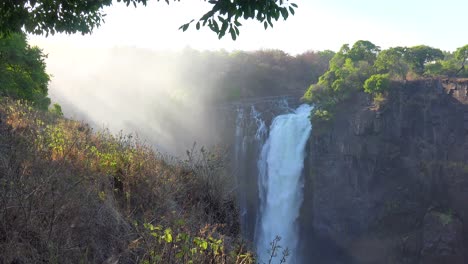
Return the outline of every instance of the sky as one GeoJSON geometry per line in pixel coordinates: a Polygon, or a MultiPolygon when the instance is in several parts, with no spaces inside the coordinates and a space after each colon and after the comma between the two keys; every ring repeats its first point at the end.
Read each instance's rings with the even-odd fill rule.
{"type": "Polygon", "coordinates": [[[152,0],[147,6],[127,7],[119,2],[106,9],[106,22],[90,35],[84,36],[80,35],[30,36],[31,43],[40,46],[49,54],[58,49],[81,48],[110,48],[116,46],[128,46],[159,50],[178,50],[187,47],[202,50],[240,50],[281,49],[293,55],[309,50],[338,50],[341,45],[347,43],[351,44],[360,39],[368,40],[383,48],[394,46],[408,46],[424,44],[451,51],[468,43],[466,31],[468,0],[390,0],[295,0],[299,7],[295,15],[287,20],[275,23],[273,29],[264,30],[263,25],[252,21],[243,22],[240,38],[236,41],[232,41],[229,36],[219,41],[215,34],[206,28],[199,31],[192,28],[185,32],[178,30],[179,26],[204,14],[211,6],[204,1],[188,0],[168,4],[152,0]]]}

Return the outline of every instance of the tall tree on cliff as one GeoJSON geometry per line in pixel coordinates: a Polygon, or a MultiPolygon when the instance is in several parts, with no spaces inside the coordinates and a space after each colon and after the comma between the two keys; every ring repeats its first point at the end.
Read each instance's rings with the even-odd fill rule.
{"type": "Polygon", "coordinates": [[[425,67],[427,63],[439,60],[443,60],[444,56],[443,52],[439,49],[434,48],[424,45],[417,46],[411,47],[407,49],[407,60],[409,61],[413,71],[420,75],[424,73],[425,67]]]}

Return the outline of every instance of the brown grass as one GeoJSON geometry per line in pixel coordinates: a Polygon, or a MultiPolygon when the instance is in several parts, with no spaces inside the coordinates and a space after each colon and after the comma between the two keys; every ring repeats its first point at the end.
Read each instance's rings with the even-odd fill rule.
{"type": "Polygon", "coordinates": [[[238,215],[233,195],[229,192],[230,182],[224,166],[224,156],[222,150],[214,153],[202,149],[189,151],[187,161],[168,160],[130,135],[113,135],[107,131],[93,132],[88,125],[35,110],[25,103],[2,99],[0,103],[0,263],[117,263],[200,263],[252,263],[253,258],[237,241],[239,236],[238,215]],[[173,239],[169,242],[167,230],[171,232],[173,239]]]}

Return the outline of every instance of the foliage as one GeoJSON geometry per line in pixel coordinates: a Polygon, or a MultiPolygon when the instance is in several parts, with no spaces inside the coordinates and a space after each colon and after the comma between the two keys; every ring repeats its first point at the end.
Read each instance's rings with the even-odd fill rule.
{"type": "Polygon", "coordinates": [[[338,103],[347,99],[354,93],[361,90],[365,81],[368,77],[374,73],[373,65],[381,48],[368,41],[359,40],[351,48],[346,44],[341,47],[340,51],[334,55],[330,62],[329,70],[320,77],[317,84],[311,85],[304,95],[303,100],[314,104],[312,118],[317,120],[329,121],[333,119],[335,108],[338,103]]]}
{"type": "Polygon", "coordinates": [[[9,263],[13,262],[32,263],[39,261],[59,263],[102,263],[116,258],[126,263],[154,260],[161,255],[160,263],[179,263],[176,254],[187,246],[198,249],[195,255],[186,251],[181,258],[204,259],[208,263],[247,263],[253,257],[238,239],[239,231],[234,197],[224,189],[231,187],[219,185],[230,183],[223,167],[222,155],[204,150],[205,155],[195,158],[195,151],[187,161],[167,160],[133,137],[126,135],[113,135],[105,131],[94,133],[88,125],[62,118],[50,112],[38,111],[29,104],[4,98],[0,103],[0,262],[9,263]],[[160,230],[152,230],[150,225],[166,227],[160,230]]]}
{"type": "MultiPolygon", "coordinates": [[[[94,28],[99,27],[104,21],[105,14],[102,8],[112,5],[112,0],[92,1],[39,0],[8,0],[0,2],[0,34],[12,32],[20,32],[23,28],[26,32],[35,34],[76,33],[88,34],[92,32],[94,28]]],[[[207,1],[212,5],[211,9],[198,19],[196,26],[197,30],[202,26],[207,26],[221,38],[229,32],[234,41],[239,34],[240,19],[252,19],[264,24],[265,30],[268,26],[273,27],[273,21],[277,21],[281,17],[286,20],[291,15],[295,13],[296,4],[281,0],[250,1],[234,0],[219,0],[217,1],[207,1]]],[[[128,6],[140,4],[146,6],[148,0],[116,0],[124,3],[128,6]]],[[[179,28],[185,31],[194,20],[184,24],[179,28]]],[[[168,5],[170,0],[164,0],[168,5]]]]}
{"type": "Polygon", "coordinates": [[[36,47],[32,47],[27,44],[25,35],[21,33],[16,34],[12,34],[8,36],[0,37],[0,95],[7,96],[18,99],[24,99],[33,102],[39,109],[47,110],[51,100],[47,97],[48,93],[48,84],[50,77],[45,71],[46,66],[44,60],[46,57],[40,49],[36,47]]]}
{"type": "Polygon", "coordinates": [[[217,237],[216,228],[204,227],[197,235],[193,235],[184,230],[183,221],[179,221],[175,231],[171,228],[165,228],[160,225],[154,225],[150,223],[144,223],[142,226],[137,223],[134,224],[135,228],[142,238],[142,244],[146,247],[145,251],[146,253],[143,257],[141,263],[250,263],[254,263],[254,256],[238,245],[235,246],[230,249],[226,249],[224,244],[223,237],[217,237]]]}
{"type": "Polygon", "coordinates": [[[438,217],[443,226],[446,226],[452,223],[453,221],[453,214],[450,209],[447,213],[437,212],[433,212],[434,215],[438,217]]]}
{"type": "Polygon", "coordinates": [[[218,51],[207,51],[203,52],[187,49],[179,55],[173,56],[171,61],[175,63],[174,67],[187,83],[182,85],[193,100],[197,97],[204,98],[209,98],[217,102],[237,100],[249,97],[257,97],[290,94],[298,94],[303,92],[303,87],[317,81],[319,77],[327,70],[330,58],[335,54],[330,51],[318,52],[310,51],[294,56],[279,50],[263,50],[247,52],[243,51],[228,52],[218,51]]]}
{"type": "Polygon", "coordinates": [[[343,45],[330,61],[329,69],[319,79],[317,83],[311,85],[303,96],[303,100],[315,104],[311,118],[316,121],[332,121],[336,109],[336,105],[345,100],[357,92],[362,91],[372,94],[375,105],[381,105],[385,100],[385,94],[390,88],[390,80],[406,80],[408,76],[418,78],[422,76],[468,76],[468,73],[463,66],[468,58],[468,45],[458,48],[454,53],[446,52],[428,46],[422,45],[411,47],[394,47],[381,51],[379,47],[368,41],[359,40],[350,48],[348,44],[343,45]]]}
{"type": "Polygon", "coordinates": [[[460,47],[454,52],[444,52],[444,59],[429,63],[425,65],[425,70],[424,75],[429,76],[447,76],[452,77],[456,76],[461,77],[468,77],[468,72],[465,68],[466,58],[464,52],[464,47],[460,47]]]}
{"type": "Polygon", "coordinates": [[[386,95],[385,97],[383,93],[376,93],[378,94],[374,94],[373,99],[374,106],[378,109],[383,105],[386,100],[386,95]]]}
{"type": "Polygon", "coordinates": [[[419,74],[423,74],[425,69],[425,65],[428,63],[443,59],[445,54],[439,49],[434,48],[424,45],[421,45],[408,48],[406,52],[406,56],[407,56],[406,60],[410,63],[412,70],[419,74]]]}
{"type": "Polygon", "coordinates": [[[366,61],[370,63],[368,64],[373,64],[376,58],[378,53],[380,52],[380,48],[369,41],[359,40],[354,44],[349,53],[349,58],[350,58],[354,61],[366,61]]]}
{"type": "MultiPolygon", "coordinates": [[[[264,25],[264,28],[273,27],[273,20],[276,21],[281,17],[285,20],[291,15],[295,15],[296,4],[281,0],[248,1],[236,0],[220,0],[216,1],[209,1],[213,6],[213,8],[202,16],[196,23],[197,31],[202,26],[208,25],[211,30],[217,34],[220,40],[228,31],[234,41],[239,34],[239,27],[243,25],[238,21],[241,19],[249,19],[256,20],[264,25]]],[[[188,29],[190,25],[194,20],[179,27],[184,31],[188,29]]]]}
{"type": "Polygon", "coordinates": [[[390,84],[389,75],[387,74],[374,74],[366,80],[363,87],[365,92],[371,94],[381,94],[385,92],[389,89],[390,84]]]}
{"type": "Polygon", "coordinates": [[[385,73],[389,73],[390,77],[398,78],[402,80],[405,80],[410,67],[406,59],[407,48],[403,47],[393,47],[382,51],[378,56],[375,63],[375,67],[378,72],[385,73]]]}
{"type": "MultiPolygon", "coordinates": [[[[271,264],[274,258],[278,257],[278,251],[282,249],[282,248],[279,244],[281,237],[277,236],[276,236],[270,244],[270,249],[268,250],[270,255],[270,257],[268,261],[269,264],[271,264]]],[[[290,249],[286,248],[282,250],[281,254],[281,258],[279,264],[287,263],[286,262],[286,260],[289,255],[289,250],[290,249]]]]}
{"type": "Polygon", "coordinates": [[[62,117],[63,115],[62,109],[60,105],[56,103],[55,102],[52,106],[52,107],[49,108],[49,112],[50,112],[58,116],[62,117]]]}
{"type": "Polygon", "coordinates": [[[459,70],[455,73],[457,74],[462,73],[460,72],[465,71],[465,65],[466,61],[468,58],[468,45],[466,45],[464,46],[459,48],[455,51],[454,55],[455,59],[461,62],[461,66],[459,70]]]}
{"type": "Polygon", "coordinates": [[[457,48],[457,50],[455,52],[455,57],[456,59],[461,61],[464,64],[468,58],[468,45],[465,45],[465,46],[457,48]]]}

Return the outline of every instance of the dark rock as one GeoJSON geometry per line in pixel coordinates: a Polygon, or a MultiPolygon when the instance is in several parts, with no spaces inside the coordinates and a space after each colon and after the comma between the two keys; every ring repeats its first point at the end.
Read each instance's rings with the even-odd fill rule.
{"type": "Polygon", "coordinates": [[[468,80],[417,80],[404,83],[393,82],[387,103],[377,110],[364,106],[368,100],[366,94],[359,94],[341,104],[333,122],[327,130],[314,127],[309,146],[308,164],[306,164],[304,198],[301,220],[302,244],[312,246],[303,248],[304,263],[415,263],[426,263],[426,256],[432,260],[446,261],[443,249],[450,245],[450,256],[455,261],[462,259],[462,252],[468,252],[468,229],[463,230],[460,223],[468,221],[468,165],[465,165],[468,158],[468,135],[465,122],[468,111],[468,80]],[[449,208],[458,213],[452,224],[444,226],[431,220],[431,214],[427,214],[428,208],[449,208]],[[437,237],[442,239],[431,252],[430,242],[437,237]],[[327,251],[323,250],[322,244],[327,244],[327,251]],[[446,237],[441,232],[448,232],[446,237]]]}
{"type": "Polygon", "coordinates": [[[431,211],[425,215],[424,219],[423,236],[423,247],[421,253],[421,264],[461,264],[465,263],[463,253],[463,226],[461,222],[457,217],[450,213],[446,213],[431,211]]]}

